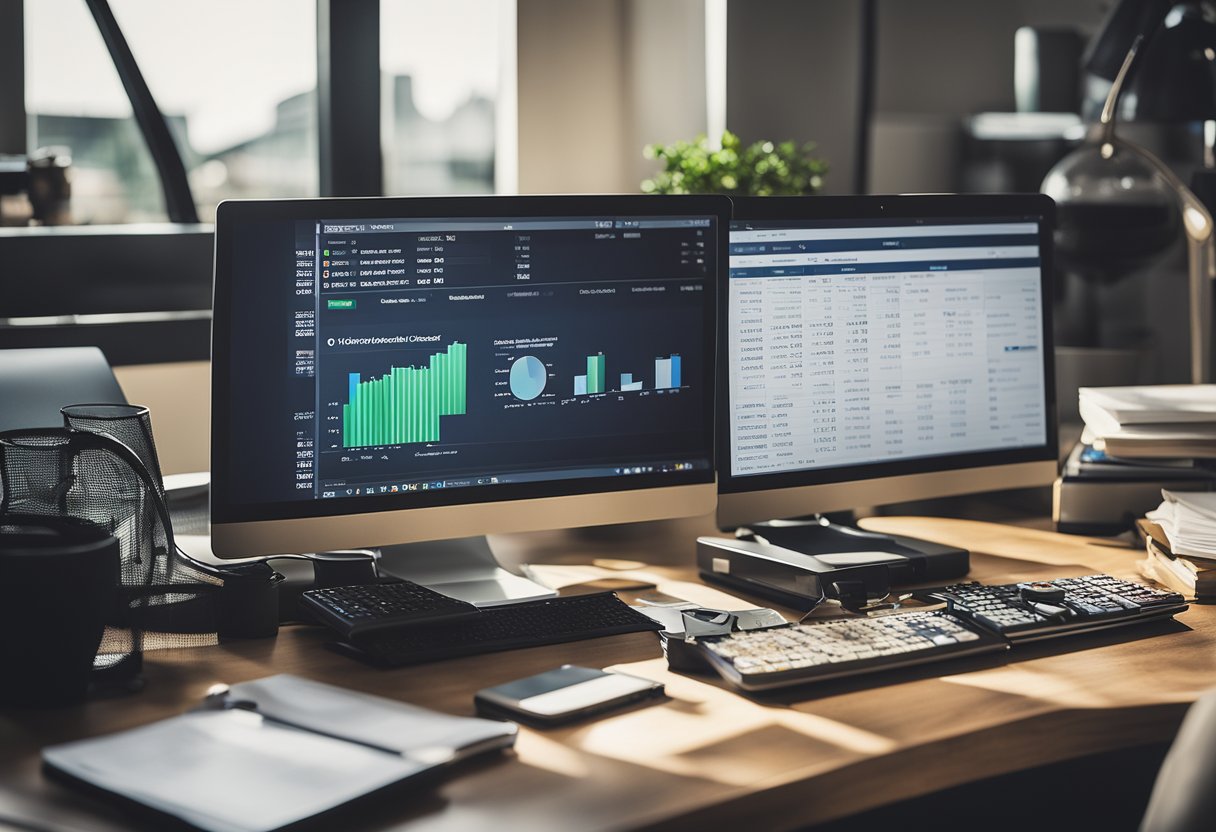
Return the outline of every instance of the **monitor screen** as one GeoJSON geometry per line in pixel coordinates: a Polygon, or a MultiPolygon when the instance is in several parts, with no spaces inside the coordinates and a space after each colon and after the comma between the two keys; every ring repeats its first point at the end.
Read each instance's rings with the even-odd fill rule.
{"type": "Polygon", "coordinates": [[[739,218],[732,221],[723,342],[726,358],[721,487],[724,492],[820,484],[1041,459],[1054,455],[1054,405],[1050,373],[1049,295],[1043,245],[1050,231],[1039,211],[992,213],[1010,203],[987,203],[984,211],[961,210],[962,202],[935,202],[941,213],[926,216],[915,198],[891,199],[894,210],[880,211],[876,202],[848,200],[859,211],[853,218],[822,207],[807,217],[739,218]],[[898,216],[909,199],[919,210],[898,216]]]}
{"type": "Polygon", "coordinates": [[[675,208],[664,200],[637,198],[506,198],[230,203],[221,208],[217,238],[213,521],[219,523],[334,515],[712,482],[715,284],[720,229],[729,204],[713,198],[675,208]]]}

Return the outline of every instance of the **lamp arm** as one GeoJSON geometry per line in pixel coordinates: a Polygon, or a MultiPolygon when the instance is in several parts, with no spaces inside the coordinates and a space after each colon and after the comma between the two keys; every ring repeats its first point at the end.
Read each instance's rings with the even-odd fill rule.
{"type": "MultiPolygon", "coordinates": [[[[1198,243],[1211,242],[1213,237],[1213,218],[1204,204],[1178,176],[1175,172],[1150,151],[1138,144],[1123,138],[1114,138],[1112,144],[1122,147],[1138,155],[1151,166],[1156,173],[1168,184],[1178,198],[1182,211],[1183,223],[1188,239],[1198,243]]],[[[1216,271],[1209,271],[1208,278],[1216,278],[1216,271]]]]}
{"type": "Polygon", "coordinates": [[[1114,127],[1118,101],[1121,96],[1124,85],[1139,54],[1139,50],[1145,39],[1144,34],[1138,34],[1134,40],[1113,82],[1103,106],[1099,120],[1101,131],[1102,140],[1108,142],[1114,139],[1114,127]]]}
{"type": "Polygon", "coordinates": [[[1213,218],[1207,208],[1178,176],[1153,153],[1133,142],[1115,137],[1117,104],[1147,36],[1142,33],[1135,37],[1113,82],[1103,106],[1099,121],[1089,138],[1099,143],[1099,155],[1106,160],[1112,158],[1120,147],[1144,160],[1174,193],[1180,205],[1188,249],[1189,322],[1191,338],[1191,383],[1209,383],[1212,379],[1212,325],[1213,281],[1216,277],[1216,245],[1213,241],[1213,218]]]}
{"type": "Polygon", "coordinates": [[[1213,280],[1216,276],[1216,245],[1213,233],[1213,219],[1207,208],[1181,179],[1153,153],[1133,142],[1111,136],[1110,145],[1138,155],[1165,181],[1179,201],[1188,247],[1189,321],[1191,335],[1191,383],[1208,383],[1212,381],[1212,326],[1213,280]]]}

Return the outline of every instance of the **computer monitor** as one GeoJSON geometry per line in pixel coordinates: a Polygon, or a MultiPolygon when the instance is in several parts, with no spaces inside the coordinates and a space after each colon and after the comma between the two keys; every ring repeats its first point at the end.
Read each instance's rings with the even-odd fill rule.
{"type": "Polygon", "coordinates": [[[1057,471],[1057,434],[1054,389],[1050,277],[1054,203],[1041,195],[738,198],[730,233],[729,277],[722,287],[718,525],[724,529],[746,527],[771,542],[809,553],[884,548],[874,537],[840,536],[820,517],[801,522],[764,522],[898,502],[1051,483],[1057,471]]]}
{"type": "MultiPolygon", "coordinates": [[[[212,548],[219,557],[326,551],[705,514],[715,507],[713,424],[717,271],[725,266],[730,203],[725,197],[566,196],[330,199],[224,202],[217,209],[212,389],[212,548]]],[[[489,566],[483,542],[470,562],[468,546],[437,546],[410,550],[387,568],[481,604],[542,592],[489,566]]]]}

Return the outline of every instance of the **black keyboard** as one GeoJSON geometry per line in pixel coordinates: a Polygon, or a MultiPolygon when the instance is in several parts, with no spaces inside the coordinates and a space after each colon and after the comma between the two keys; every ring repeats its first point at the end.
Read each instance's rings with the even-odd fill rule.
{"type": "Polygon", "coordinates": [[[631,608],[610,591],[594,594],[548,599],[480,609],[477,615],[441,623],[415,625],[389,632],[381,631],[339,646],[344,650],[378,666],[395,667],[463,656],[588,639],[634,632],[661,630],[661,625],[631,608]]]}
{"type": "Polygon", "coordinates": [[[976,583],[958,584],[946,587],[933,594],[947,601],[947,612],[1001,635],[1013,642],[1023,642],[1072,635],[1171,617],[1187,608],[1185,599],[1178,594],[1102,574],[1030,583],[986,586],[976,583]]]}
{"type": "Polygon", "coordinates": [[[424,586],[408,581],[393,583],[361,585],[310,590],[303,593],[301,603],[323,623],[345,638],[354,639],[373,633],[432,622],[479,615],[481,611],[472,604],[442,594],[424,586]]]}
{"type": "Polygon", "coordinates": [[[721,676],[743,690],[757,691],[938,661],[961,656],[1003,652],[1009,648],[1004,639],[939,611],[911,611],[870,618],[848,618],[745,632],[699,640],[703,655],[721,676]]]}

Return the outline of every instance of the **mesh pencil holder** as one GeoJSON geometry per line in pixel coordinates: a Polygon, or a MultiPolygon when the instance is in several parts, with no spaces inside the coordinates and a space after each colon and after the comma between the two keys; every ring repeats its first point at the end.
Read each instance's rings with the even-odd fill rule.
{"type": "Polygon", "coordinates": [[[107,437],[63,429],[13,430],[0,434],[0,526],[14,527],[44,519],[57,521],[72,520],[90,522],[116,537],[119,544],[118,586],[94,664],[100,683],[133,686],[138,682],[142,659],[142,629],[138,621],[150,602],[149,592],[171,540],[165,519],[157,515],[146,495],[149,484],[141,478],[142,463],[125,445],[107,437]]]}
{"type": "Polygon", "coordinates": [[[152,431],[150,412],[146,406],[123,404],[73,404],[61,408],[65,428],[73,430],[105,435],[117,440],[127,446],[139,459],[152,480],[158,493],[163,497],[164,493],[163,479],[152,431]]]}
{"type": "MultiPolygon", "coordinates": [[[[147,646],[168,647],[214,643],[224,628],[222,611],[233,606],[224,599],[225,572],[190,560],[176,549],[169,515],[158,481],[134,450],[111,435],[64,428],[0,432],[0,531],[41,519],[85,521],[103,529],[117,538],[119,551],[118,585],[94,665],[94,687],[138,688],[143,651],[147,646]]],[[[233,587],[261,581],[272,587],[273,570],[260,563],[260,574],[232,573],[233,587]]],[[[155,458],[149,430],[144,452],[155,458]]],[[[120,420],[102,420],[102,426],[119,425],[120,420]]]]}
{"type": "Polygon", "coordinates": [[[219,567],[203,564],[187,556],[175,543],[149,409],[141,405],[97,403],[69,405],[61,409],[66,429],[106,436],[130,448],[142,466],[147,501],[163,521],[166,555],[157,559],[149,595],[152,600],[144,606],[139,617],[149,631],[157,631],[156,646],[187,646],[215,638],[258,638],[276,635],[278,622],[278,585],[283,579],[265,560],[219,567]]]}

